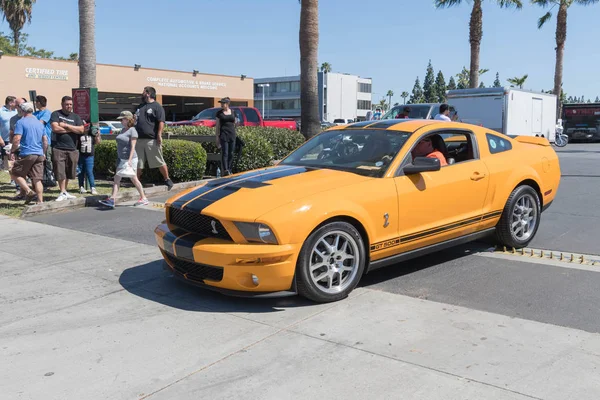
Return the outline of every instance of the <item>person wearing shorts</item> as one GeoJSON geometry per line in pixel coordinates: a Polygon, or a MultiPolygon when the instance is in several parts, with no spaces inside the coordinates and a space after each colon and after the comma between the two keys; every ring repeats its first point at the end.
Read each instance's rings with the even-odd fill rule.
{"type": "Polygon", "coordinates": [[[84,125],[82,120],[77,114],[73,113],[73,99],[69,96],[63,96],[61,103],[62,109],[52,113],[50,120],[52,131],[57,139],[52,141],[52,161],[55,178],[58,182],[60,190],[60,194],[55,201],[62,201],[77,198],[68,193],[68,179],[77,179],[77,168],[79,156],[79,151],[77,147],[80,135],[84,134],[84,125]]]}
{"type": "Polygon", "coordinates": [[[132,112],[126,111],[122,111],[120,115],[117,119],[122,123],[123,129],[120,134],[116,137],[118,159],[116,172],[114,180],[112,196],[105,200],[101,200],[100,203],[111,208],[115,208],[116,199],[122,177],[128,177],[132,182],[140,194],[140,198],[133,206],[148,205],[149,203],[144,193],[142,185],[137,176],[138,157],[136,153],[136,142],[138,139],[138,134],[134,126],[135,122],[132,112]],[[127,170],[130,174],[126,174],[127,170]]]}
{"type": "Polygon", "coordinates": [[[14,131],[12,153],[19,151],[19,154],[14,163],[11,173],[14,180],[20,187],[21,193],[25,198],[27,204],[37,197],[37,203],[43,203],[43,187],[42,183],[45,159],[45,153],[47,149],[48,143],[44,128],[33,114],[34,108],[33,103],[27,102],[19,105],[23,114],[21,119],[16,123],[14,131]],[[35,189],[35,193],[28,185],[26,179],[28,175],[35,189]]]}
{"type": "Polygon", "coordinates": [[[139,137],[136,144],[136,151],[138,158],[138,168],[137,172],[138,178],[141,178],[144,166],[147,163],[150,169],[158,168],[163,176],[165,184],[170,191],[174,183],[170,180],[168,168],[164,160],[162,152],[162,134],[165,123],[165,111],[161,104],[156,101],[156,90],[152,87],[145,87],[142,96],[142,102],[135,111],[136,123],[135,127],[139,137]]]}

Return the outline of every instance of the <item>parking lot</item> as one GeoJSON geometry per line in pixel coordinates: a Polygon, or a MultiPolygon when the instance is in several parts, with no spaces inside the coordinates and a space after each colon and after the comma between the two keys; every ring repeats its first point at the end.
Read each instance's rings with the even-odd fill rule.
{"type": "Polygon", "coordinates": [[[530,248],[554,254],[552,258],[494,250],[489,243],[473,243],[369,273],[346,301],[318,306],[296,297],[276,299],[244,299],[228,297],[193,288],[174,280],[163,269],[152,231],[163,218],[162,198],[153,198],[155,204],[144,208],[122,207],[107,212],[90,208],[24,220],[0,219],[0,277],[0,358],[0,397],[10,399],[225,399],[396,398],[419,399],[594,399],[600,397],[600,241],[600,144],[570,144],[558,150],[563,175],[555,203],[543,214],[540,229],[530,248]]]}

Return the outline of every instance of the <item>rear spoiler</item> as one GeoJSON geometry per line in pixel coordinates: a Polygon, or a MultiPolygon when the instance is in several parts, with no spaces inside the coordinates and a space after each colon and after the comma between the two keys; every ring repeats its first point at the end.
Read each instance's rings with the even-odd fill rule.
{"type": "Polygon", "coordinates": [[[551,145],[547,138],[542,137],[522,136],[512,136],[513,139],[521,143],[534,144],[542,146],[549,146],[551,145]]]}

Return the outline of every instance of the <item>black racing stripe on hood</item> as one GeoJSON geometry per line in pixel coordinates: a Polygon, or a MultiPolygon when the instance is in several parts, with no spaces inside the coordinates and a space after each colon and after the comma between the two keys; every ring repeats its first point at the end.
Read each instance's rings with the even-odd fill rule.
{"type": "Polygon", "coordinates": [[[386,129],[391,127],[400,123],[407,122],[410,120],[408,119],[394,119],[390,120],[387,120],[375,123],[376,124],[369,125],[369,128],[373,128],[378,129],[376,128],[382,129],[386,129]]]}
{"type": "Polygon", "coordinates": [[[234,184],[226,186],[223,186],[193,201],[185,207],[185,210],[201,213],[206,207],[236,192],[240,189],[251,185],[255,188],[265,186],[269,186],[264,182],[269,182],[274,180],[305,173],[313,170],[303,167],[297,167],[289,169],[284,169],[277,171],[270,171],[270,173],[257,176],[242,182],[248,184],[248,186],[241,185],[234,184]]]}
{"type": "MultiPolygon", "coordinates": [[[[231,184],[232,182],[236,182],[273,171],[277,171],[286,168],[281,166],[276,167],[246,172],[237,176],[227,177],[211,180],[204,185],[195,190],[194,190],[178,199],[172,204],[175,207],[181,208],[186,203],[219,186],[231,184]]],[[[288,170],[290,167],[287,167],[288,170]]]]}
{"type": "Polygon", "coordinates": [[[362,128],[370,127],[372,125],[377,123],[377,121],[372,120],[370,121],[363,121],[346,125],[345,125],[343,129],[362,128]]]}

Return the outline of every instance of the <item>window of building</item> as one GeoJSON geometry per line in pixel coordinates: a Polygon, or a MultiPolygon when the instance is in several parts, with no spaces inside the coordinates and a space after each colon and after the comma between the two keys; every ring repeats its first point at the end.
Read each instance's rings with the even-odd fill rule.
{"type": "Polygon", "coordinates": [[[358,100],[357,103],[357,109],[362,110],[370,110],[371,108],[371,101],[367,100],[358,100]]]}
{"type": "Polygon", "coordinates": [[[358,91],[362,93],[371,93],[372,87],[372,85],[368,83],[358,83],[358,91]]]}
{"type": "Polygon", "coordinates": [[[300,99],[288,99],[286,100],[272,100],[271,103],[271,108],[274,110],[284,110],[299,109],[300,107],[300,99]]]}

